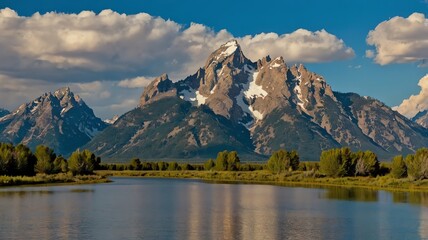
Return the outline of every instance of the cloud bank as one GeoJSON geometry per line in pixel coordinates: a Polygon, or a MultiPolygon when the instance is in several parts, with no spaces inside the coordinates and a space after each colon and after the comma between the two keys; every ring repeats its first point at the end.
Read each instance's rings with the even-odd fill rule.
{"type": "Polygon", "coordinates": [[[392,18],[377,25],[375,29],[370,31],[366,40],[368,44],[375,47],[375,52],[371,51],[366,52],[366,57],[374,57],[375,62],[382,65],[393,63],[404,63],[419,62],[421,67],[426,65],[426,59],[428,59],[428,21],[423,13],[412,13],[408,18],[398,17],[392,18]]]}
{"type": "Polygon", "coordinates": [[[226,30],[215,31],[207,26],[195,23],[185,26],[175,22],[143,13],[132,15],[121,14],[110,10],[104,10],[97,14],[90,11],[83,11],[77,14],[69,14],[52,12],[44,14],[36,13],[29,17],[19,16],[13,9],[5,8],[0,11],[0,81],[9,88],[17,89],[21,92],[5,91],[2,86],[0,101],[8,108],[12,107],[13,94],[23,95],[27,101],[36,96],[34,89],[26,88],[22,85],[37,85],[40,94],[57,86],[77,86],[77,91],[95,110],[98,115],[101,110],[113,112],[105,115],[112,115],[122,105],[128,107],[132,102],[129,97],[136,97],[125,93],[121,101],[109,104],[116,107],[108,110],[107,101],[97,100],[86,100],[84,94],[85,88],[78,88],[79,84],[105,85],[100,87],[103,94],[100,99],[114,98],[119,94],[148,84],[148,76],[157,76],[163,73],[168,73],[172,79],[180,79],[193,73],[204,63],[209,54],[225,42],[233,38],[237,39],[246,55],[254,61],[269,54],[273,57],[282,56],[289,62],[327,62],[348,59],[354,57],[354,51],[339,38],[323,30],[312,32],[301,28],[293,32],[280,35],[276,33],[262,33],[252,36],[236,37],[226,30]]]}
{"type": "Polygon", "coordinates": [[[409,118],[414,117],[418,112],[423,111],[428,109],[428,74],[422,78],[420,79],[418,84],[421,88],[421,91],[416,95],[412,95],[407,99],[403,100],[403,101],[399,106],[392,108],[400,113],[409,118]]]}

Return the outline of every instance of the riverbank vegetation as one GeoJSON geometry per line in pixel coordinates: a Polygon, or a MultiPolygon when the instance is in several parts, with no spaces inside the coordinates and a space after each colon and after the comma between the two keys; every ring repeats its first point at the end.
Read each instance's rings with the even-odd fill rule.
{"type": "Polygon", "coordinates": [[[237,153],[225,151],[219,153],[216,159],[210,159],[203,163],[195,164],[171,162],[146,162],[133,158],[129,164],[104,164],[100,166],[101,171],[96,172],[104,176],[130,176],[180,178],[192,178],[218,182],[229,182],[260,183],[281,185],[332,186],[363,187],[383,189],[406,190],[428,191],[428,149],[420,149],[414,154],[408,155],[404,160],[403,156],[396,156],[391,163],[380,163],[376,155],[372,151],[358,152],[353,152],[348,148],[340,148],[322,151],[319,162],[301,162],[296,151],[279,150],[273,153],[266,163],[242,163],[237,153]]]}
{"type": "Polygon", "coordinates": [[[87,150],[76,150],[68,160],[61,156],[57,156],[52,149],[42,145],[38,146],[34,153],[26,146],[21,144],[16,146],[6,143],[0,143],[0,186],[7,186],[29,184],[71,183],[84,183],[105,182],[108,180],[104,177],[95,175],[93,171],[100,167],[101,159],[87,150]]]}
{"type": "Polygon", "coordinates": [[[75,150],[68,159],[56,155],[53,150],[45,146],[38,146],[33,154],[28,147],[21,144],[16,146],[10,144],[0,143],[0,186],[7,186],[25,184],[60,183],[82,183],[107,182],[107,176],[131,176],[154,177],[187,178],[196,178],[210,181],[279,184],[351,186],[377,188],[385,188],[407,190],[421,190],[428,191],[428,148],[423,148],[405,157],[401,156],[394,157],[391,163],[380,163],[376,155],[370,151],[360,152],[353,152],[348,148],[339,148],[322,151],[319,162],[301,162],[297,151],[276,150],[266,162],[252,163],[242,163],[236,151],[225,151],[219,152],[216,159],[210,159],[201,163],[185,163],[160,161],[156,162],[149,162],[134,158],[125,164],[102,164],[101,159],[87,150],[75,150]]]}

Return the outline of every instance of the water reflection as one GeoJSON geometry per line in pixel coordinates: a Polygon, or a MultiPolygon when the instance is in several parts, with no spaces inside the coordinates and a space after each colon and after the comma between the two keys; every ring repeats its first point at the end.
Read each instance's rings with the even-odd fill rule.
{"type": "Polygon", "coordinates": [[[68,186],[0,189],[0,239],[188,239],[356,239],[376,238],[383,239],[409,239],[428,238],[428,208],[423,206],[428,206],[428,193],[392,193],[367,189],[334,188],[316,189],[259,185],[210,184],[190,180],[149,179],[115,179],[115,183],[102,185],[68,186]]]}
{"type": "Polygon", "coordinates": [[[379,201],[378,200],[378,191],[369,189],[361,188],[356,188],[334,187],[328,187],[323,195],[324,198],[331,199],[345,200],[354,201],[375,202],[379,201]]]}

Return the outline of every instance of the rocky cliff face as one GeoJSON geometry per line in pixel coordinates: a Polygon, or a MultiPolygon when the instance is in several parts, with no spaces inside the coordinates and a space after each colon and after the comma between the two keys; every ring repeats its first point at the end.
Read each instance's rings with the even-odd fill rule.
{"type": "Polygon", "coordinates": [[[303,65],[288,66],[282,57],[274,59],[266,57],[254,63],[247,59],[236,41],[229,41],[211,54],[203,67],[194,74],[177,82],[171,81],[166,74],[157,78],[144,90],[140,102],[140,107],[126,114],[88,145],[99,154],[111,157],[127,156],[144,156],[144,151],[151,149],[148,145],[168,149],[168,153],[154,153],[151,158],[172,156],[181,158],[199,156],[207,156],[214,157],[216,152],[223,147],[240,149],[249,155],[260,156],[268,155],[273,151],[281,148],[298,150],[304,160],[317,160],[322,150],[335,147],[348,146],[355,150],[371,150],[377,153],[381,158],[386,159],[396,154],[406,154],[428,143],[427,130],[412,122],[375,99],[362,97],[356,94],[345,94],[334,92],[323,77],[306,69],[303,65]],[[113,130],[130,132],[119,139],[109,139],[107,132],[113,130]],[[183,127],[192,125],[198,122],[202,125],[198,127],[183,127]],[[156,109],[156,114],[152,111],[147,109],[156,109]],[[113,152],[112,143],[116,148],[113,152]],[[222,124],[214,126],[216,122],[222,124]]]}
{"type": "Polygon", "coordinates": [[[9,114],[0,118],[0,141],[5,142],[11,142],[15,144],[23,143],[34,149],[37,145],[42,144],[46,145],[54,149],[59,154],[66,155],[80,147],[86,143],[107,126],[105,123],[95,116],[93,112],[79,96],[73,94],[69,88],[63,88],[51,93],[46,93],[29,103],[23,104],[17,109],[9,114]]]}

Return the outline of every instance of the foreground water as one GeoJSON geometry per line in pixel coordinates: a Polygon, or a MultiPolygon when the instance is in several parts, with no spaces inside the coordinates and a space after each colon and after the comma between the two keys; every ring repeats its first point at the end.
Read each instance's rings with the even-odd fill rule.
{"type": "Polygon", "coordinates": [[[0,188],[0,239],[238,239],[420,239],[428,238],[428,193],[394,193],[361,189],[332,188],[326,189],[317,189],[261,185],[229,184],[212,184],[192,180],[127,178],[112,178],[115,182],[106,184],[63,186],[0,188]]]}

